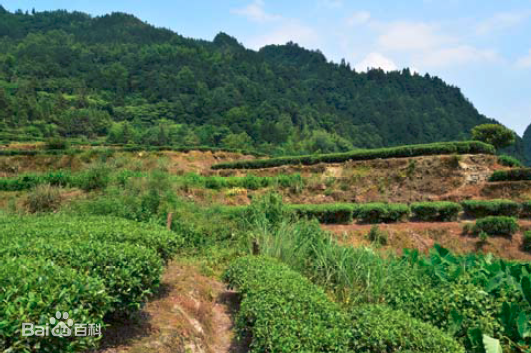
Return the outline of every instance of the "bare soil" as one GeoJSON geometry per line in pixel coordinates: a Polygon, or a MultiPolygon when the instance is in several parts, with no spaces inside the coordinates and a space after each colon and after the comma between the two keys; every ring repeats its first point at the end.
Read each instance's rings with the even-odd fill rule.
{"type": "MultiPolygon", "coordinates": [[[[462,254],[477,252],[490,253],[503,258],[513,260],[531,261],[531,254],[522,250],[523,231],[531,229],[531,221],[520,221],[521,231],[511,237],[494,236],[489,238],[486,244],[482,244],[477,236],[463,235],[462,227],[467,222],[443,222],[439,223],[421,222],[415,222],[388,224],[379,224],[379,229],[388,232],[389,242],[383,249],[395,250],[399,255],[404,248],[417,249],[426,254],[432,246],[437,243],[457,253],[462,254]]],[[[357,246],[370,244],[366,237],[372,225],[350,224],[352,225],[321,225],[324,229],[330,231],[337,236],[337,240],[342,244],[357,246]]]]}
{"type": "Polygon", "coordinates": [[[118,320],[105,330],[101,347],[97,353],[216,353],[242,353],[248,350],[248,342],[237,340],[234,333],[234,325],[233,318],[238,309],[239,303],[239,297],[237,293],[226,289],[224,284],[212,278],[201,275],[199,269],[193,265],[172,262],[168,266],[163,277],[161,290],[157,297],[147,303],[143,309],[132,318],[118,320]]]}

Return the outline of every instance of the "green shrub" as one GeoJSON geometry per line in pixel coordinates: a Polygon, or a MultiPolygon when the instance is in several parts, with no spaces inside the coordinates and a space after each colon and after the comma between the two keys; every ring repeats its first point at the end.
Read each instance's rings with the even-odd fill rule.
{"type": "Polygon", "coordinates": [[[66,140],[62,138],[57,137],[55,138],[51,138],[46,141],[45,145],[45,149],[52,150],[67,150],[70,146],[69,142],[66,140]]]}
{"type": "Polygon", "coordinates": [[[461,202],[466,215],[470,217],[479,218],[489,216],[518,216],[520,212],[520,205],[516,202],[509,200],[469,200],[461,202]]]}
{"type": "Polygon", "coordinates": [[[85,191],[90,191],[98,189],[103,189],[109,184],[110,180],[110,172],[108,168],[102,165],[100,166],[95,166],[90,168],[89,170],[78,176],[78,180],[76,182],[77,186],[85,191]]]}
{"type": "Polygon", "coordinates": [[[525,218],[531,217],[531,201],[526,201],[521,204],[521,217],[527,217],[525,218]]]}
{"type": "Polygon", "coordinates": [[[355,211],[355,215],[360,222],[372,224],[375,223],[390,223],[402,221],[408,217],[410,212],[409,206],[404,204],[396,204],[374,203],[368,203],[366,204],[359,204],[355,211]]]}
{"type": "Polygon", "coordinates": [[[0,347],[7,352],[37,352],[41,353],[80,352],[96,346],[96,337],[80,337],[60,338],[52,336],[42,337],[30,336],[32,337],[22,337],[22,323],[32,323],[38,325],[46,325],[51,317],[58,311],[69,313],[69,317],[76,323],[81,323],[102,325],[104,316],[108,309],[111,301],[100,278],[88,276],[67,266],[61,266],[51,261],[26,257],[10,258],[3,257],[0,269],[0,347]]]}
{"type": "Polygon", "coordinates": [[[3,247],[0,251],[0,255],[11,258],[21,256],[28,256],[51,260],[60,265],[73,268],[96,278],[101,278],[107,292],[112,299],[110,311],[124,314],[137,309],[148,299],[149,295],[158,289],[163,268],[163,262],[155,251],[138,245],[128,244],[105,243],[101,241],[79,240],[75,238],[68,240],[58,240],[44,233],[37,238],[14,240],[12,244],[3,247]]]}
{"type": "Polygon", "coordinates": [[[462,208],[460,204],[452,202],[419,202],[411,204],[411,210],[415,218],[422,221],[440,221],[444,222],[451,221],[455,221],[462,210],[462,208]]]}
{"type": "Polygon", "coordinates": [[[525,231],[523,237],[523,246],[524,250],[529,251],[531,250],[531,231],[525,231]]]}
{"type": "Polygon", "coordinates": [[[244,257],[236,260],[230,265],[224,276],[230,287],[237,288],[243,297],[236,321],[239,332],[243,335],[247,334],[252,337],[251,352],[274,352],[278,353],[305,352],[348,352],[349,338],[348,325],[338,306],[330,301],[324,292],[299,274],[273,259],[261,257],[244,257]]]}
{"type": "Polygon", "coordinates": [[[516,181],[531,180],[531,168],[513,168],[515,169],[503,170],[499,170],[494,172],[488,180],[494,182],[499,181],[516,181]]]}
{"type": "Polygon", "coordinates": [[[387,245],[388,241],[388,233],[384,231],[381,231],[377,225],[373,225],[375,226],[372,226],[368,234],[367,233],[367,237],[370,241],[379,245],[383,245],[383,246],[387,245]]]}
{"type": "Polygon", "coordinates": [[[263,257],[245,257],[236,260],[230,265],[224,277],[231,287],[237,288],[243,297],[237,320],[237,326],[241,334],[252,337],[251,352],[394,352],[414,351],[419,352],[433,352],[464,353],[463,347],[440,330],[412,318],[403,313],[381,305],[369,305],[355,306],[348,312],[343,312],[337,305],[330,301],[322,290],[288,267],[272,259],[263,257]]]}
{"type": "Polygon", "coordinates": [[[58,210],[61,204],[62,198],[59,189],[48,184],[38,185],[35,189],[28,193],[24,201],[24,205],[26,209],[29,213],[52,212],[58,210]]]}
{"type": "Polygon", "coordinates": [[[413,318],[399,310],[395,310],[385,305],[360,305],[352,308],[349,313],[351,318],[353,335],[352,340],[354,344],[353,351],[358,352],[378,353],[383,352],[450,352],[454,353],[465,352],[464,348],[452,338],[440,330],[428,324],[413,318]]]}
{"type": "Polygon", "coordinates": [[[495,154],[495,150],[493,146],[477,141],[463,141],[461,142],[449,142],[418,145],[413,145],[367,150],[360,150],[344,153],[313,155],[280,157],[276,158],[252,160],[246,160],[217,164],[212,166],[213,169],[254,169],[276,167],[286,165],[309,165],[321,163],[339,163],[351,160],[368,160],[382,158],[401,158],[428,155],[455,154],[495,154]]]}
{"type": "Polygon", "coordinates": [[[491,217],[482,218],[477,220],[473,230],[474,234],[479,234],[483,231],[489,235],[498,235],[511,236],[517,232],[519,228],[518,224],[515,218],[511,217],[501,216],[489,216],[491,217]]]}
{"type": "Polygon", "coordinates": [[[142,223],[114,217],[98,216],[90,216],[51,215],[47,216],[22,216],[0,217],[0,245],[3,238],[22,238],[32,239],[42,237],[53,239],[63,239],[67,240],[74,239],[97,241],[120,244],[124,243],[143,246],[156,251],[163,260],[167,261],[173,257],[177,251],[183,244],[182,236],[170,231],[159,225],[142,223]]]}
{"type": "Polygon", "coordinates": [[[498,163],[504,166],[511,167],[523,167],[523,165],[521,161],[511,156],[505,155],[502,155],[498,156],[498,163]]]}
{"type": "Polygon", "coordinates": [[[335,204],[302,205],[289,205],[289,209],[293,210],[298,216],[310,219],[314,218],[318,219],[320,223],[331,224],[348,224],[352,222],[353,218],[353,213],[356,207],[354,204],[340,204],[335,204]]]}

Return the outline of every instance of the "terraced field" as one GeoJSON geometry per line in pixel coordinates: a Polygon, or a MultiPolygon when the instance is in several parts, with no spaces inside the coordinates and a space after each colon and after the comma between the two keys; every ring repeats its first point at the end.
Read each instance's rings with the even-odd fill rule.
{"type": "Polygon", "coordinates": [[[311,352],[495,352],[499,345],[506,352],[525,352],[531,344],[531,252],[531,192],[526,168],[508,166],[481,144],[462,144],[407,147],[303,159],[274,160],[260,163],[246,156],[219,151],[104,151],[97,149],[72,154],[1,156],[17,163],[15,168],[4,161],[0,183],[0,255],[3,260],[0,277],[0,347],[11,352],[311,352]],[[22,336],[23,322],[45,325],[58,312],[67,312],[74,323],[88,322],[101,327],[102,336],[22,336]],[[246,160],[212,167],[216,160],[241,158],[246,160]]]}

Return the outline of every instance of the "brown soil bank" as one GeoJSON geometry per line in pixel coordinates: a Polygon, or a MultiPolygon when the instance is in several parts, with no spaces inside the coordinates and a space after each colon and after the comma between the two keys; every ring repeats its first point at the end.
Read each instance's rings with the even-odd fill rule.
{"type": "Polygon", "coordinates": [[[490,155],[444,155],[442,156],[426,156],[410,158],[379,159],[364,161],[354,161],[338,164],[321,164],[310,166],[289,166],[252,170],[226,170],[216,171],[220,175],[231,175],[242,176],[248,173],[261,176],[269,176],[298,173],[309,180],[304,191],[299,194],[283,191],[286,201],[293,203],[363,202],[403,202],[492,198],[507,198],[522,200],[531,198],[531,182],[509,183],[491,183],[487,181],[494,170],[505,168],[497,164],[497,157],[490,155]]]}
{"type": "MultiPolygon", "coordinates": [[[[462,228],[465,222],[452,222],[438,223],[416,222],[379,225],[380,230],[388,232],[388,245],[383,248],[394,249],[400,254],[403,248],[418,249],[425,253],[436,243],[441,245],[459,254],[475,252],[491,253],[502,258],[513,260],[531,261],[531,253],[522,250],[523,236],[523,231],[531,228],[531,221],[519,221],[522,231],[510,237],[495,236],[489,237],[487,242],[483,245],[478,237],[462,235],[462,228]]],[[[366,237],[372,225],[353,225],[322,225],[323,228],[337,235],[337,239],[343,244],[356,246],[370,244],[366,237]]]]}

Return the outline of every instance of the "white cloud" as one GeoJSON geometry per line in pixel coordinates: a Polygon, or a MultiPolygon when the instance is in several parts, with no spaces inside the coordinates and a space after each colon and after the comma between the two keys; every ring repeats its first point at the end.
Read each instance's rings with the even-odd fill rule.
{"type": "Polygon", "coordinates": [[[409,57],[410,63],[423,69],[437,67],[461,66],[473,63],[492,62],[499,59],[498,55],[495,51],[488,49],[483,49],[464,43],[461,38],[446,34],[442,28],[437,24],[420,22],[396,22],[388,24],[379,24],[378,27],[382,32],[377,39],[377,46],[379,51],[384,53],[389,52],[396,52],[409,57]]]}
{"type": "Polygon", "coordinates": [[[420,61],[424,66],[437,67],[464,65],[473,63],[490,62],[498,61],[499,57],[498,54],[492,50],[482,50],[469,45],[460,45],[452,47],[441,48],[421,54],[420,61]]]}
{"type": "Polygon", "coordinates": [[[495,14],[494,16],[478,24],[476,28],[476,33],[482,35],[488,34],[496,31],[500,31],[505,30],[518,25],[527,19],[531,16],[531,11],[525,11],[523,12],[504,12],[495,14]]]}
{"type": "Polygon", "coordinates": [[[378,45],[385,50],[397,51],[426,50],[453,42],[452,38],[446,35],[439,33],[437,26],[433,24],[409,22],[396,22],[388,25],[384,25],[385,31],[378,37],[377,41],[378,45]]]}
{"type": "Polygon", "coordinates": [[[265,5],[263,0],[255,0],[254,2],[241,9],[234,9],[230,11],[233,13],[245,17],[249,20],[255,22],[267,22],[279,20],[283,17],[279,15],[270,14],[265,11],[264,6],[265,5]]]}
{"type": "Polygon", "coordinates": [[[276,28],[271,32],[263,35],[252,38],[247,41],[250,47],[257,50],[264,46],[272,44],[280,45],[292,41],[308,48],[318,48],[320,37],[318,33],[312,28],[303,24],[293,20],[294,21],[286,21],[280,26],[276,28]]]}
{"type": "Polygon", "coordinates": [[[522,57],[517,60],[516,65],[519,68],[531,68],[531,48],[526,55],[522,57]]]}
{"type": "Polygon", "coordinates": [[[372,52],[365,57],[362,61],[355,65],[355,69],[358,71],[365,71],[369,68],[380,68],[385,71],[392,71],[397,70],[397,66],[392,60],[377,52],[372,52]]]}
{"type": "Polygon", "coordinates": [[[366,24],[370,19],[371,15],[368,11],[356,11],[358,12],[354,12],[351,16],[347,18],[347,24],[350,26],[354,26],[366,24]]]}

